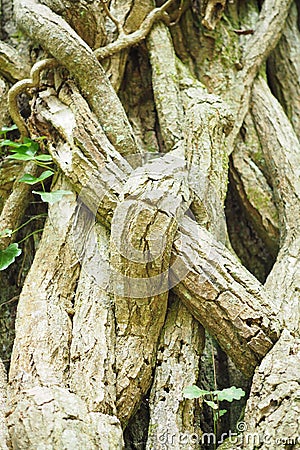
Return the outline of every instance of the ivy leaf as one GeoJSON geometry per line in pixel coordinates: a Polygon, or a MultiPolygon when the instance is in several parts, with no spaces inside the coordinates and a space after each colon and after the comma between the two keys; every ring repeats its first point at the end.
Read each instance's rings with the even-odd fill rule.
{"type": "Polygon", "coordinates": [[[34,156],[29,154],[29,155],[25,153],[16,153],[12,155],[9,155],[8,158],[9,159],[24,161],[29,161],[34,159],[34,156]]]}
{"type": "Polygon", "coordinates": [[[44,162],[48,162],[52,161],[52,157],[50,155],[46,154],[42,154],[37,156],[34,158],[38,161],[44,162]]]}
{"type": "Polygon", "coordinates": [[[37,151],[37,149],[33,146],[25,144],[23,144],[17,148],[14,148],[10,150],[13,154],[7,157],[10,159],[25,161],[33,160],[37,151]]]}
{"type": "Polygon", "coordinates": [[[214,392],[217,396],[218,400],[220,401],[227,400],[225,401],[231,402],[234,400],[240,400],[244,395],[245,397],[245,392],[240,388],[236,388],[235,386],[231,386],[233,387],[223,389],[223,390],[214,392]]]}
{"type": "Polygon", "coordinates": [[[22,182],[31,185],[33,185],[42,181],[50,177],[54,174],[54,172],[50,170],[45,170],[39,177],[35,177],[29,174],[25,174],[17,181],[22,182]]]}
{"type": "Polygon", "coordinates": [[[206,400],[204,398],[205,403],[209,406],[214,410],[218,410],[218,404],[212,401],[206,400]]]}
{"type": "MultiPolygon", "coordinates": [[[[2,147],[6,146],[11,148],[14,149],[18,149],[22,147],[24,147],[28,148],[32,145],[29,143],[24,143],[12,141],[8,139],[5,139],[0,142],[0,146],[2,147]]],[[[14,151],[18,151],[16,150],[11,150],[14,151]]]]}
{"type": "Polygon", "coordinates": [[[50,192],[32,191],[32,192],[41,196],[42,201],[47,202],[45,203],[53,204],[61,200],[63,196],[72,194],[73,193],[72,191],[64,190],[55,190],[57,191],[50,192]]]}
{"type": "Polygon", "coordinates": [[[32,150],[33,151],[36,153],[39,149],[39,145],[38,143],[34,141],[29,138],[26,137],[23,139],[24,145],[28,145],[32,150]]]}
{"type": "Polygon", "coordinates": [[[19,248],[17,243],[14,243],[9,245],[6,249],[2,250],[0,250],[0,270],[4,270],[15,261],[15,258],[21,254],[22,250],[19,248]]]}
{"type": "Polygon", "coordinates": [[[196,386],[194,384],[193,386],[189,386],[184,389],[183,393],[183,397],[185,398],[192,399],[202,397],[205,395],[210,394],[210,391],[202,390],[196,386]]]}
{"type": "Polygon", "coordinates": [[[0,131],[0,135],[6,134],[7,132],[11,131],[16,130],[18,129],[17,125],[13,124],[13,125],[9,127],[3,126],[0,131]]]}

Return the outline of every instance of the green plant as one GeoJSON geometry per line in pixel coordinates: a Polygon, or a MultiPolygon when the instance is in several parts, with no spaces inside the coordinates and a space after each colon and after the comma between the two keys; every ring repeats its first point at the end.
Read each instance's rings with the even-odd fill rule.
{"type": "Polygon", "coordinates": [[[210,391],[201,389],[195,385],[185,387],[183,394],[184,398],[190,399],[201,398],[212,410],[214,431],[214,435],[217,436],[217,427],[220,417],[227,413],[227,409],[219,409],[219,402],[225,401],[231,402],[234,400],[240,400],[244,395],[245,397],[245,392],[241,388],[237,388],[234,386],[220,390],[214,390],[210,391]]]}
{"type": "MultiPolygon", "coordinates": [[[[47,179],[53,176],[55,172],[50,166],[53,162],[51,155],[38,153],[40,146],[38,141],[42,141],[45,137],[40,137],[35,140],[25,137],[20,142],[7,139],[7,133],[18,129],[16,125],[12,125],[11,127],[3,127],[0,131],[0,136],[4,136],[0,141],[0,149],[6,148],[11,154],[6,158],[22,162],[26,162],[31,161],[38,166],[46,169],[37,177],[30,174],[26,173],[17,181],[28,184],[33,186],[40,183],[42,187],[42,191],[31,191],[34,193],[40,195],[42,201],[48,203],[52,204],[60,200],[65,195],[72,194],[72,191],[62,190],[58,190],[51,192],[46,192],[44,182],[47,179]]],[[[3,249],[0,248],[0,271],[4,270],[14,262],[16,257],[20,255],[22,251],[19,247],[18,244],[40,230],[37,230],[29,235],[18,243],[14,243],[3,249]]],[[[10,237],[29,222],[30,220],[15,230],[11,230],[7,229],[0,231],[0,239],[10,237]]]]}
{"type": "MultiPolygon", "coordinates": [[[[4,249],[0,249],[0,271],[4,270],[8,267],[14,262],[16,257],[20,255],[23,252],[19,246],[20,243],[27,239],[34,234],[35,234],[43,230],[39,229],[41,230],[36,230],[28,235],[17,243],[13,243],[4,249]]],[[[7,229],[0,231],[0,240],[5,238],[10,237],[29,223],[33,220],[46,216],[46,214],[39,214],[31,218],[16,229],[15,230],[7,229]]]]}

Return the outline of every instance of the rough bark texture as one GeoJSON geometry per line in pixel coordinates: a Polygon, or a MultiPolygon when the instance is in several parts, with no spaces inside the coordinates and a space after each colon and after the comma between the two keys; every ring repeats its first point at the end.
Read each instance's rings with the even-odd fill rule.
{"type": "MultiPolygon", "coordinates": [[[[50,189],[66,188],[74,192],[49,208],[46,224],[19,298],[8,384],[3,369],[0,374],[0,402],[7,415],[0,414],[0,447],[20,449],[119,449],[209,448],[202,439],[210,425],[200,403],[182,398],[184,387],[211,379],[208,389],[224,386],[237,370],[253,380],[239,442],[228,441],[219,448],[299,448],[299,443],[283,439],[297,439],[299,432],[299,231],[300,227],[299,60],[300,37],[297,4],[291,0],[239,1],[123,1],[13,0],[16,23],[29,38],[17,38],[10,0],[1,2],[0,97],[3,105],[8,88],[10,113],[23,135],[46,136],[45,148],[51,154],[58,171],[50,189]],[[213,369],[206,364],[212,358],[202,355],[205,344],[205,329],[216,342],[220,359],[213,369]]],[[[1,150],[0,203],[0,229],[15,228],[25,220],[30,190],[28,185],[16,182],[24,168],[7,164],[7,149],[1,150]]],[[[23,280],[27,269],[17,262],[3,277],[3,308],[19,295],[17,280],[23,280]]],[[[5,108],[0,107],[0,121],[3,126],[9,120],[5,108]]],[[[229,420],[219,424],[219,432],[228,432],[229,420]]],[[[30,162],[24,172],[38,173],[30,162]]],[[[0,239],[0,251],[11,241],[0,239]]],[[[13,328],[13,318],[3,322],[13,328]]]]}

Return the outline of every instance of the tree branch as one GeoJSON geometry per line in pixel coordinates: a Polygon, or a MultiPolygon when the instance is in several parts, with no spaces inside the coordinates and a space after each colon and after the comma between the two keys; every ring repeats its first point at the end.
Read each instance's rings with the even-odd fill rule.
{"type": "Polygon", "coordinates": [[[285,114],[281,106],[272,94],[267,84],[263,79],[259,78],[254,85],[252,101],[252,111],[255,124],[260,139],[264,157],[273,183],[273,188],[279,211],[280,231],[280,250],[275,264],[266,282],[266,287],[273,296],[278,306],[281,320],[291,332],[299,331],[300,321],[299,300],[299,283],[298,278],[300,259],[299,260],[300,244],[299,238],[300,220],[300,145],[292,126],[285,114]]]}
{"type": "Polygon", "coordinates": [[[156,21],[163,17],[167,9],[175,0],[167,0],[161,7],[153,9],[147,16],[141,24],[139,29],[134,32],[124,36],[124,35],[119,36],[117,40],[111,43],[104,47],[95,50],[94,52],[97,58],[101,60],[110,56],[126,48],[136,45],[146,38],[152,27],[155,21],[156,21]]]}
{"type": "Polygon", "coordinates": [[[13,85],[10,89],[8,93],[8,103],[11,117],[13,121],[17,126],[21,135],[24,136],[29,136],[27,126],[20,112],[18,102],[18,96],[22,93],[28,89],[34,88],[39,86],[40,79],[40,75],[43,70],[56,67],[59,63],[53,58],[51,59],[47,59],[40,61],[33,65],[30,74],[30,78],[21,80],[13,85]]]}
{"type": "Polygon", "coordinates": [[[103,5],[104,10],[106,14],[116,26],[117,30],[118,30],[119,36],[123,36],[125,33],[123,27],[121,23],[110,11],[108,5],[108,1],[106,0],[101,0],[101,4],[103,5]]]}
{"type": "Polygon", "coordinates": [[[139,152],[132,129],[121,103],[110,83],[103,69],[97,60],[91,49],[66,22],[44,5],[39,4],[34,0],[15,0],[15,12],[17,22],[33,40],[37,40],[60,64],[67,68],[78,84],[82,93],[89,103],[114,146],[121,152],[126,152],[130,154],[139,152]]]}
{"type": "Polygon", "coordinates": [[[241,62],[243,67],[238,74],[232,86],[228,95],[237,106],[236,117],[233,130],[227,138],[229,151],[233,150],[235,141],[249,108],[249,104],[253,82],[262,64],[266,59],[275,47],[281,36],[286,19],[288,15],[292,0],[265,0],[262,6],[256,28],[253,34],[249,36],[245,45],[241,62]],[[238,104],[236,101],[238,98],[238,104]]]}

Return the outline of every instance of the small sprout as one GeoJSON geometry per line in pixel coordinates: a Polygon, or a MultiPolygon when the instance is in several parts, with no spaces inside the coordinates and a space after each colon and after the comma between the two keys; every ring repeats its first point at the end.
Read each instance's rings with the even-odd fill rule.
{"type": "MultiPolygon", "coordinates": [[[[227,411],[226,409],[219,409],[219,402],[224,401],[232,402],[234,400],[240,400],[244,395],[245,397],[245,392],[241,388],[237,388],[234,386],[221,390],[217,390],[211,391],[203,390],[194,385],[185,388],[183,392],[183,397],[188,399],[203,398],[203,400],[212,410],[214,429],[214,433],[216,437],[217,431],[217,424],[219,420],[227,411]],[[210,397],[206,400],[205,396],[210,397]]],[[[216,446],[213,447],[216,448],[216,446]]]]}

